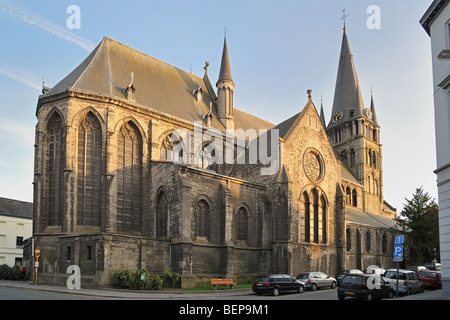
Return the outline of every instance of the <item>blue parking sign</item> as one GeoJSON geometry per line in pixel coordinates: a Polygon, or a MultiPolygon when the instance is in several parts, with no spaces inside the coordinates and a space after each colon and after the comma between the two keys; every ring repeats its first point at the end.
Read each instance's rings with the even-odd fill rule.
{"type": "Polygon", "coordinates": [[[394,262],[402,262],[403,260],[403,245],[395,245],[394,248],[394,262]]]}

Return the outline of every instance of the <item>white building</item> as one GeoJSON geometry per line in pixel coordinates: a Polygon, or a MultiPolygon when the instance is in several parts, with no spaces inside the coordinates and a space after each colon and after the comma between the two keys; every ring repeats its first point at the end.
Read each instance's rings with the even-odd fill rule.
{"type": "Polygon", "coordinates": [[[450,296],[450,4],[450,0],[435,0],[420,21],[422,25],[431,38],[434,90],[436,143],[437,155],[437,168],[434,172],[437,174],[438,184],[440,239],[440,248],[442,268],[443,291],[443,295],[450,296]]]}
{"type": "Polygon", "coordinates": [[[0,265],[6,264],[11,267],[15,265],[22,266],[23,252],[23,242],[32,236],[33,219],[32,218],[32,203],[8,199],[4,198],[0,198],[0,265]]]}

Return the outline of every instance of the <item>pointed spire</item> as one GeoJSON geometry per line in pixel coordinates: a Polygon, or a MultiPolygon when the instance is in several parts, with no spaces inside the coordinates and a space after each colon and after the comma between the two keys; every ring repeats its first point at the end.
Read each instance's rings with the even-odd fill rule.
{"type": "Polygon", "coordinates": [[[321,104],[320,115],[320,119],[324,127],[326,128],[326,123],[324,111],[323,106],[323,99],[321,96],[321,104]]]}
{"type": "Polygon", "coordinates": [[[375,125],[375,126],[379,126],[379,124],[377,118],[374,102],[373,96],[373,92],[371,95],[371,108],[372,116],[372,120],[375,125]]]}
{"type": "Polygon", "coordinates": [[[222,59],[219,77],[218,82],[223,81],[233,81],[232,78],[230,63],[228,51],[227,46],[226,38],[225,36],[223,50],[222,59]]]}
{"type": "MultiPolygon", "coordinates": [[[[360,112],[360,108],[364,109],[364,106],[359,87],[358,79],[346,31],[344,27],[337,78],[332,111],[332,118],[334,114],[342,113],[343,116],[342,121],[350,121],[352,112],[355,117],[360,112]]],[[[339,123],[331,121],[327,128],[329,128],[339,124],[339,123]]]]}

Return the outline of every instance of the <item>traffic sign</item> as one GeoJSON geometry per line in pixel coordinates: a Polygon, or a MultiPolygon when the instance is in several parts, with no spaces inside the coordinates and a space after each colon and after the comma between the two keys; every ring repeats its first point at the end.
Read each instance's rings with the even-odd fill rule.
{"type": "Polygon", "coordinates": [[[395,239],[395,243],[396,245],[403,244],[404,242],[404,236],[402,235],[398,236],[396,236],[395,239]]]}
{"type": "Polygon", "coordinates": [[[403,245],[398,245],[398,244],[394,246],[394,262],[402,262],[403,260],[403,245]]]}

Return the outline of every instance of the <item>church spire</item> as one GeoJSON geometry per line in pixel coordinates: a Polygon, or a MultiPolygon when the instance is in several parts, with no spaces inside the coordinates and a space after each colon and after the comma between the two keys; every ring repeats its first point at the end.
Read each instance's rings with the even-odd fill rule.
{"type": "Polygon", "coordinates": [[[346,27],[344,27],[337,78],[336,83],[335,93],[332,110],[332,120],[329,125],[328,128],[338,125],[340,121],[344,122],[349,121],[356,115],[361,114],[364,109],[364,105],[361,96],[357,74],[353,59],[353,55],[351,51],[347,35],[346,27]]]}
{"type": "Polygon", "coordinates": [[[219,118],[225,129],[230,130],[234,130],[234,112],[233,101],[234,89],[235,85],[232,79],[231,71],[230,62],[227,45],[226,37],[225,36],[222,58],[221,67],[218,80],[216,84],[217,90],[217,103],[219,118]]]}
{"type": "Polygon", "coordinates": [[[374,102],[373,96],[373,92],[371,95],[371,106],[372,120],[374,124],[374,125],[379,127],[379,124],[377,118],[374,102]]]}
{"type": "Polygon", "coordinates": [[[222,81],[233,81],[231,72],[230,61],[228,51],[226,37],[224,40],[224,44],[222,58],[220,71],[219,76],[218,83],[222,81]]]}

